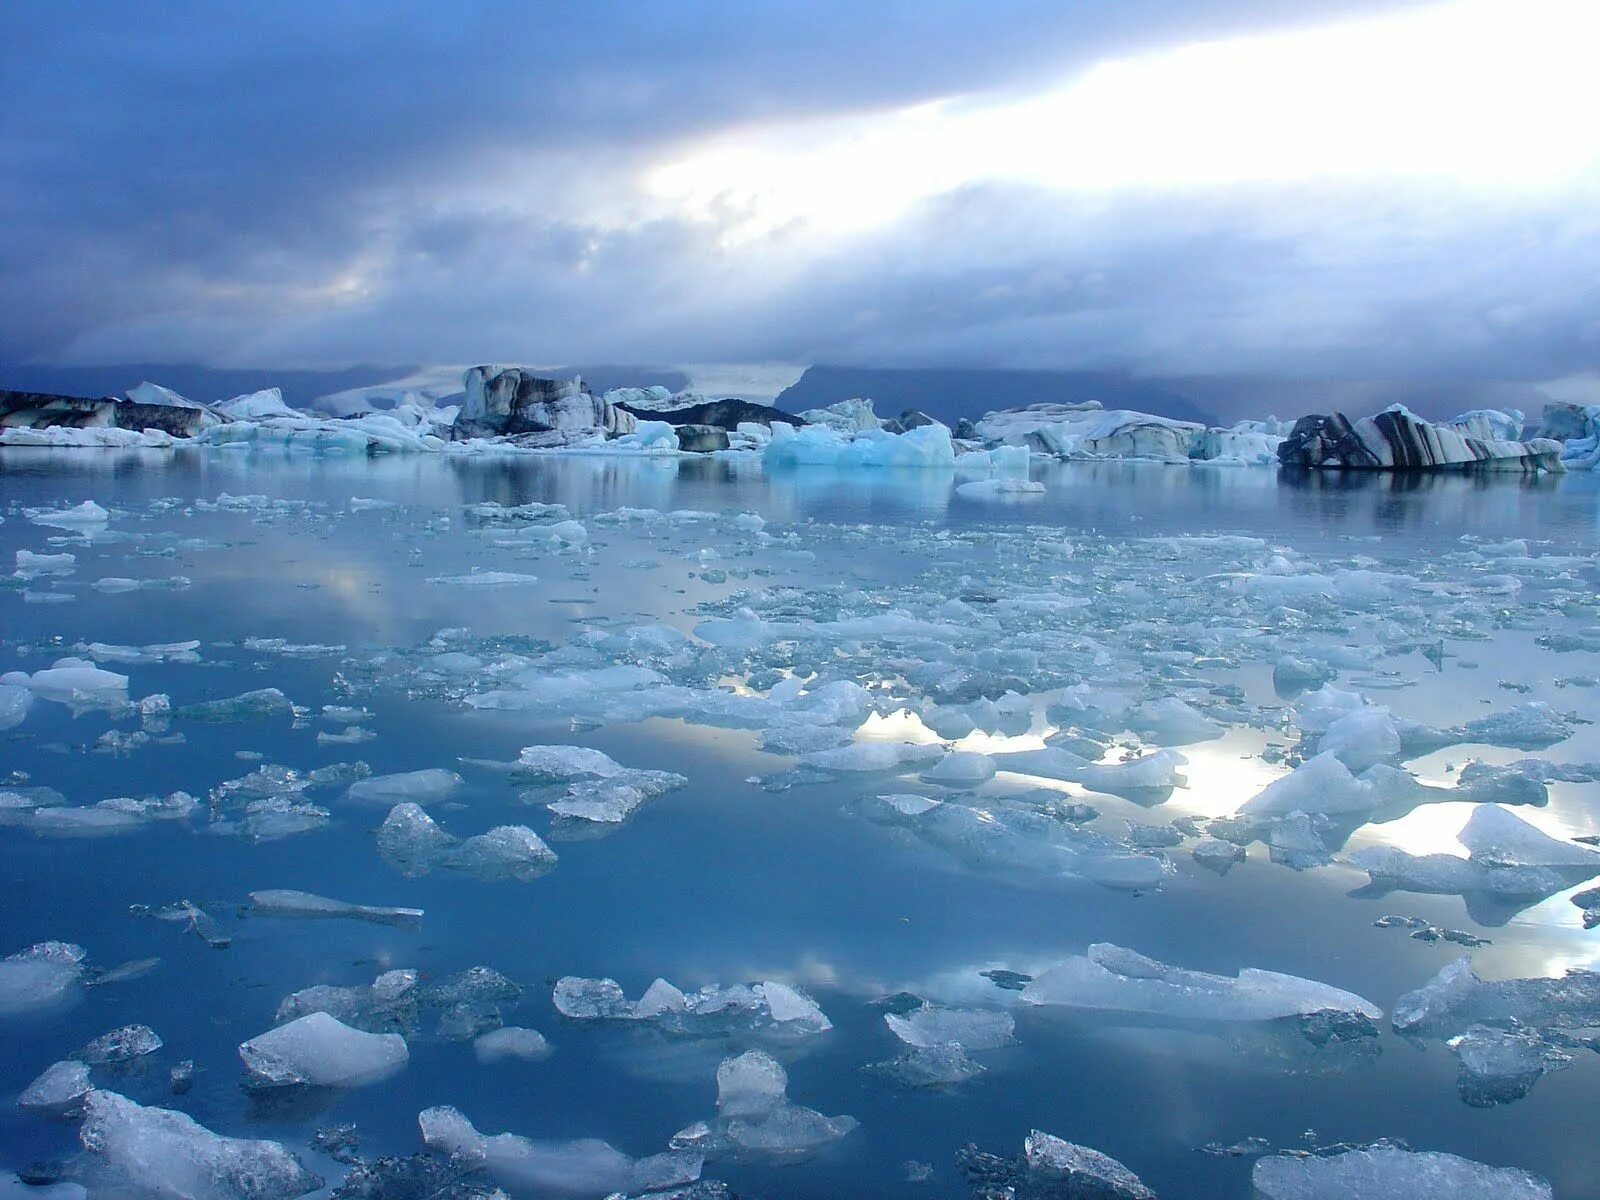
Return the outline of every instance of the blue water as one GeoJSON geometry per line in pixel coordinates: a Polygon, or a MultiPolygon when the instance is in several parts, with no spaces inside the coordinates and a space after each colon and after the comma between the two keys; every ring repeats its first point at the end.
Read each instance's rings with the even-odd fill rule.
{"type": "MultiPolygon", "coordinates": [[[[1371,925],[1393,911],[1493,938],[1472,956],[1482,975],[1540,975],[1600,961],[1566,894],[1475,922],[1458,896],[1350,897],[1366,877],[1339,863],[1300,872],[1268,862],[1262,847],[1221,879],[1172,849],[1176,872],[1161,889],[1136,894],[968,867],[855,816],[856,799],[919,785],[872,776],[768,792],[748,781],[794,765],[759,748],[759,732],[673,716],[609,724],[465,707],[461,688],[407,675],[440,629],[466,628],[452,645],[486,655],[561,647],[593,631],[659,622],[687,631],[763,589],[783,589],[790,612],[931,607],[966,588],[1081,587],[1092,603],[1083,627],[1146,674],[1127,683],[1165,687],[1153,646],[1186,646],[1217,616],[1200,605],[1252,551],[1174,554],[1160,538],[1247,534],[1324,563],[1471,588],[1461,538],[1529,540],[1530,554],[1577,555],[1583,562],[1529,577],[1521,594],[1477,598],[1478,636],[1448,641],[1442,666],[1409,648],[1380,663],[1400,690],[1367,693],[1413,718],[1448,723],[1534,698],[1600,720],[1594,691],[1570,679],[1600,673],[1596,652],[1541,648],[1540,634],[1593,627],[1598,487],[1589,479],[1280,480],[1275,472],[1074,464],[1048,470],[1043,499],[1006,505],[963,501],[940,472],[763,474],[721,462],[301,460],[264,457],[14,451],[0,453],[0,567],[22,550],[76,554],[75,573],[0,590],[0,670],[36,671],[85,642],[139,645],[199,639],[200,663],[100,664],[131,677],[130,698],[165,692],[176,706],[276,686],[313,716],[215,724],[174,721],[184,741],[100,754],[95,740],[138,720],[41,701],[0,742],[0,771],[84,805],[115,796],[207,791],[265,761],[304,769],[360,759],[377,774],[440,766],[460,771],[467,786],[432,813],[456,833],[524,823],[547,835],[560,865],[541,880],[488,882],[446,870],[408,879],[379,858],[371,834],[385,812],[342,804],[337,790],[311,794],[334,814],[321,830],[272,842],[217,835],[201,817],[106,838],[51,838],[0,826],[0,955],[52,938],[81,944],[96,967],[159,956],[149,976],[89,990],[70,1010],[0,1023],[0,1095],[8,1097],[91,1037],[132,1021],[152,1025],[167,1044],[145,1071],[96,1081],[147,1103],[178,1107],[217,1132],[282,1140],[334,1184],[343,1170],[307,1149],[318,1126],[354,1122],[364,1156],[418,1152],[417,1112],[455,1104],[482,1130],[554,1139],[596,1136],[641,1156],[716,1108],[715,1064],[730,1048],[666,1042],[628,1028],[563,1021],[549,991],[560,975],[612,976],[634,997],[658,975],[683,987],[783,978],[807,990],[836,1028],[785,1053],[791,1101],[861,1122],[848,1138],[801,1162],[710,1161],[705,1173],[753,1196],[965,1196],[952,1156],[965,1143],[1008,1155],[1037,1127],[1117,1156],[1162,1196],[1246,1197],[1251,1160],[1203,1156],[1195,1147],[1260,1135],[1278,1147],[1387,1138],[1544,1173],[1563,1197],[1594,1195],[1600,1155],[1584,1121],[1600,1083],[1600,1059],[1587,1051],[1515,1104],[1477,1110],[1457,1099],[1455,1062],[1437,1041],[1413,1045],[1386,1031],[1359,1062],[1293,1070],[1198,1031],[1138,1029],[1016,1005],[1017,1045],[977,1056],[987,1072],[953,1091],[905,1091],[861,1070],[901,1052],[874,1002],[902,989],[937,998],[940,981],[998,966],[1026,972],[1105,940],[1196,970],[1266,967],[1333,983],[1388,1007],[1462,951],[1371,925]],[[557,1049],[546,1062],[480,1065],[468,1043],[418,1036],[405,1071],[379,1085],[274,1108],[241,1092],[237,1044],[268,1029],[283,996],[316,983],[355,984],[402,965],[435,976],[488,964],[527,988],[506,1022],[540,1029],[557,1049]],[[520,747],[540,742],[592,745],[630,766],[676,771],[690,780],[605,836],[570,840],[500,776],[461,761],[514,759],[520,747]],[[585,548],[504,547],[463,510],[482,501],[562,503],[590,532],[585,548]],[[419,928],[249,917],[248,892],[290,887],[353,901],[424,908],[419,928]],[[216,917],[233,940],[224,950],[129,909],[188,898],[216,917]],[[29,522],[21,511],[88,500],[112,510],[105,532],[85,537],[29,522]],[[376,739],[354,746],[317,743],[322,704],[363,704],[376,739]],[[491,589],[425,583],[475,569],[536,573],[537,585],[491,589]],[[717,513],[702,522],[592,520],[623,507],[717,513]],[[105,594],[90,585],[104,576],[191,580],[184,588],[105,594]],[[298,658],[243,648],[245,637],[343,647],[298,658]],[[168,1094],[166,1068],[189,1057],[201,1068],[188,1095],[168,1094]],[[226,493],[293,502],[286,507],[195,508],[226,493]],[[726,517],[761,514],[770,542],[738,537],[726,517]],[[1073,541],[1071,556],[1040,561],[1027,547],[1073,541]],[[907,1182],[908,1159],[932,1165],[927,1182],[907,1182]]],[[[1232,811],[1228,766],[1286,738],[1241,710],[1221,753],[1195,749],[1189,786],[1148,809],[1097,797],[1105,827],[1232,811]]],[[[1235,687],[1251,714],[1282,710],[1267,655],[1173,668],[1172,682],[1235,687]]],[[[72,1157],[76,1131],[0,1106],[0,1168],[72,1157]]],[[[1600,832],[1600,785],[1555,785],[1541,827],[1573,834],[1600,832]]],[[[939,651],[867,644],[807,665],[892,678],[939,651]]],[[[1362,645],[1364,628],[1428,601],[1425,593],[1310,619],[1305,630],[1362,645]]],[[[1600,758],[1593,727],[1545,753],[1560,762],[1600,758]]],[[[1430,778],[1473,755],[1508,762],[1521,753],[1477,747],[1429,758],[1430,778]]],[[[1276,638],[1288,616],[1255,613],[1276,638]]]]}

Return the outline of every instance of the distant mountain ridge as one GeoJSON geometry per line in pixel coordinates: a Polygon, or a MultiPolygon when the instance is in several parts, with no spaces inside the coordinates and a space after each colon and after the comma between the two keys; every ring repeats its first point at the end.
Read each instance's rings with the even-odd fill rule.
{"type": "Polygon", "coordinates": [[[1017,370],[860,368],[813,366],[774,400],[775,405],[793,413],[856,397],[871,399],[880,418],[894,415],[906,409],[918,409],[951,426],[962,417],[975,419],[992,410],[1021,407],[1036,403],[1074,403],[1098,400],[1106,409],[1129,409],[1213,426],[1217,419],[1189,397],[1158,382],[1137,379],[1120,372],[1087,372],[1017,370]]]}

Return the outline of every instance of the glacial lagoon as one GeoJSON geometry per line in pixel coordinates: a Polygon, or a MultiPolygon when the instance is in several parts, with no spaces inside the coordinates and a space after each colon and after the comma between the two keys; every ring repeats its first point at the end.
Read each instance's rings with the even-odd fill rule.
{"type": "MultiPolygon", "coordinates": [[[[1562,988],[1473,981],[1546,980],[1600,966],[1580,897],[1599,873],[1600,744],[1600,603],[1595,600],[1600,483],[1588,472],[1552,477],[1392,476],[1099,462],[1035,467],[1044,493],[974,496],[947,470],[763,470],[755,458],[307,458],[256,452],[0,450],[0,675],[1,829],[0,978],[0,1168],[59,1185],[18,1195],[118,1194],[130,1168],[118,1141],[151,1107],[179,1111],[213,1134],[282,1144],[246,1194],[428,1195],[424,1177],[471,1195],[637,1194],[701,1176],[750,1197],[967,1197],[987,1153],[1013,1159],[1035,1129],[1111,1155],[1161,1197],[1248,1197],[1259,1157],[1384,1139],[1546,1177],[1559,1197],[1592,1195],[1600,1159],[1586,1121],[1600,1082],[1600,989],[1584,974],[1562,988]],[[56,1062],[83,1062],[100,1102],[82,1125],[75,1068],[16,1104],[56,1062]],[[349,1190],[362,1169],[388,1190],[349,1190]]],[[[175,1123],[168,1133],[203,1174],[232,1155],[175,1123]]]]}

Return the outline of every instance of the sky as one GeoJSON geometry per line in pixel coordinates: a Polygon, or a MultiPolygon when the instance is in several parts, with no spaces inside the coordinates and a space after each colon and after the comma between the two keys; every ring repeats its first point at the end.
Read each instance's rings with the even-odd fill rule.
{"type": "Polygon", "coordinates": [[[495,362],[714,364],[723,375],[782,373],[784,364],[1115,369],[1156,376],[1581,380],[1600,370],[1600,5],[1591,0],[985,0],[599,0],[437,3],[10,0],[0,7],[0,359],[70,364],[167,361],[244,367],[495,362]]]}

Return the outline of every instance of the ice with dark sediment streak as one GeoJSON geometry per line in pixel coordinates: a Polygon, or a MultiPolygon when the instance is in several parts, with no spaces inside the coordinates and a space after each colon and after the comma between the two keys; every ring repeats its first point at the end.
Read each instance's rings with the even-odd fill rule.
{"type": "Polygon", "coordinates": [[[654,980],[637,1001],[629,1001],[615,980],[563,977],[554,985],[553,1002],[558,1012],[570,1019],[645,1022],[670,1033],[714,1035],[729,1032],[763,1032],[789,1036],[808,1036],[832,1030],[832,1023],[809,996],[790,985],[773,980],[754,984],[710,985],[688,994],[663,979],[654,980]]]}
{"type": "Polygon", "coordinates": [[[1453,745],[1475,743],[1526,750],[1543,750],[1571,736],[1577,725],[1569,718],[1543,701],[1531,701],[1507,710],[1487,715],[1450,728],[1439,729],[1412,722],[1400,722],[1398,727],[1404,756],[1414,757],[1453,745]]]}
{"type": "Polygon", "coordinates": [[[87,954],[80,946],[53,941],[38,944],[0,959],[0,1018],[15,1017],[44,1012],[68,1003],[78,995],[83,976],[82,963],[87,954]]]}
{"type": "MultiPolygon", "coordinates": [[[[117,1093],[95,1090],[85,1098],[85,1119],[79,1134],[84,1147],[135,1194],[198,1200],[289,1200],[320,1187],[323,1182],[303,1166],[297,1157],[279,1142],[226,1137],[214,1133],[183,1113],[139,1104],[117,1093]]],[[[114,1183],[107,1194],[120,1194],[114,1183]]]]}
{"type": "Polygon", "coordinates": [[[1485,1107],[1512,1102],[1527,1095],[1537,1081],[1547,1074],[1571,1065],[1572,1056],[1537,1032],[1520,1029],[1503,1030],[1475,1024],[1447,1041],[1446,1045],[1459,1062],[1458,1090],[1464,1102],[1475,1107],[1485,1107]]]}
{"type": "Polygon", "coordinates": [[[238,1050],[251,1088],[317,1087],[346,1088],[362,1086],[390,1077],[405,1066],[410,1056],[405,1040],[396,1033],[371,1033],[348,1026],[326,1012],[312,1012],[240,1044],[238,1050]]]}
{"type": "Polygon", "coordinates": [[[1159,886],[1173,868],[1163,856],[1130,851],[1125,845],[1048,814],[1000,803],[981,805],[947,802],[910,794],[894,794],[861,800],[858,811],[875,823],[901,827],[964,863],[981,869],[1051,880],[1082,879],[1110,887],[1136,889],[1159,886]]]}
{"type": "Polygon", "coordinates": [[[311,919],[347,919],[394,925],[416,923],[425,915],[421,909],[355,904],[292,889],[264,889],[250,892],[249,897],[254,915],[288,918],[311,919]]]}
{"type": "Polygon", "coordinates": [[[1345,1013],[1375,1021],[1383,1016],[1379,1008],[1359,996],[1323,983],[1272,971],[1243,968],[1235,978],[1173,967],[1110,943],[1091,944],[1086,955],[1070,958],[1041,972],[1024,988],[1021,999],[1030,1004],[1149,1015],[1200,1021],[1265,1021],[1324,1012],[1345,1013]]]}
{"type": "Polygon", "coordinates": [[[1470,957],[1464,956],[1442,968],[1434,978],[1421,987],[1400,997],[1393,1006],[1392,1023],[1397,1032],[1428,1036],[1448,1037],[1478,1023],[1501,1025],[1515,1022],[1533,1028],[1583,1028],[1600,1024],[1600,973],[1574,968],[1559,977],[1537,977],[1484,980],[1473,970],[1470,957]]]}
{"type": "Polygon", "coordinates": [[[458,1109],[437,1106],[419,1113],[418,1121],[424,1143],[432,1150],[452,1156],[470,1168],[480,1170],[515,1194],[591,1196],[599,1197],[621,1192],[653,1191],[693,1182],[699,1178],[704,1156],[692,1151],[672,1151],[636,1159],[601,1140],[537,1141],[511,1133],[484,1136],[458,1109]]]}
{"type": "Polygon", "coordinates": [[[1258,1200],[1553,1200],[1554,1193],[1547,1180],[1521,1169],[1489,1166],[1447,1153],[1411,1150],[1381,1144],[1324,1157],[1276,1155],[1259,1159],[1252,1172],[1252,1183],[1258,1200]]]}
{"type": "Polygon", "coordinates": [[[199,702],[178,707],[173,714],[183,719],[214,723],[227,723],[283,716],[294,716],[294,705],[280,689],[270,687],[251,691],[227,698],[199,702]]]}

